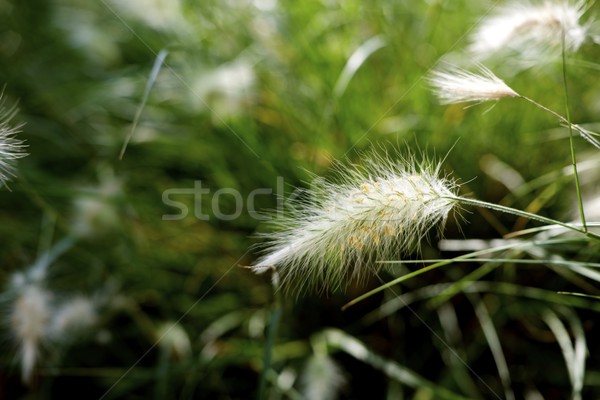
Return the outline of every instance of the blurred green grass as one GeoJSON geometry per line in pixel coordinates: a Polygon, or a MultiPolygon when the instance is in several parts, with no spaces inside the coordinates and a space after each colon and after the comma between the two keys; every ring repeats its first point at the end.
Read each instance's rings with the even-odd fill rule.
{"type": "MultiPolygon", "coordinates": [[[[517,100],[468,107],[438,105],[423,78],[444,54],[464,48],[468,31],[493,2],[449,1],[321,1],[87,2],[79,0],[31,0],[27,2],[1,1],[0,68],[7,104],[17,103],[30,155],[19,162],[19,177],[0,195],[1,281],[26,268],[50,243],[72,233],[76,221],[87,218],[74,205],[82,196],[98,200],[117,217],[87,221],[92,232],[52,266],[51,285],[61,293],[92,292],[113,283],[128,305],[106,319],[104,327],[57,356],[50,345],[37,384],[29,390],[20,385],[10,340],[6,341],[1,378],[6,397],[51,398],[84,389],[86,398],[100,398],[132,364],[136,367],[107,394],[109,398],[252,398],[258,382],[267,312],[272,295],[268,277],[255,275],[237,266],[250,264],[257,254],[247,251],[260,224],[245,212],[238,219],[201,221],[192,216],[176,221],[164,221],[161,216],[175,211],[162,203],[162,193],[169,188],[191,188],[196,180],[212,191],[231,187],[246,197],[254,188],[276,188],[277,177],[284,177],[286,192],[307,185],[313,174],[329,176],[335,159],[357,160],[361,151],[376,147],[418,149],[447,158],[444,167],[479,199],[498,202],[511,192],[481,170],[482,159],[491,154],[520,173],[526,182],[569,165],[568,141],[553,119],[517,100]],[[163,357],[156,348],[135,364],[154,343],[160,323],[180,320],[193,346],[190,356],[182,360],[163,357]],[[170,51],[122,161],[117,157],[139,106],[156,56],[163,49],[170,51]],[[368,54],[341,91],[335,92],[349,58],[375,37],[383,46],[368,54]],[[203,332],[229,315],[237,316],[214,339],[203,339],[203,332]],[[120,185],[116,194],[105,197],[95,189],[112,180],[120,185]]],[[[464,366],[450,366],[434,333],[444,334],[436,312],[420,303],[413,314],[398,314],[365,326],[356,321],[382,303],[380,297],[342,314],[341,305],[379,283],[375,279],[362,287],[350,287],[346,293],[286,300],[274,362],[277,371],[288,368],[298,374],[310,353],[310,335],[334,325],[370,344],[373,350],[456,392],[470,385],[456,380],[464,366]]],[[[482,301],[488,305],[514,374],[516,392],[538,389],[547,398],[559,398],[570,390],[559,347],[548,342],[537,317],[547,303],[515,296],[485,294],[482,301]]],[[[574,121],[596,124],[600,99],[597,71],[575,61],[598,59],[598,49],[591,44],[575,55],[568,72],[574,121]]],[[[496,392],[502,388],[468,297],[458,295],[452,302],[465,337],[460,350],[496,392]]],[[[510,86],[556,110],[564,109],[559,64],[507,76],[510,86]]],[[[339,357],[350,378],[345,398],[381,398],[397,389],[385,376],[343,355],[339,357]]],[[[577,290],[581,284],[540,268],[507,266],[494,270],[488,278],[552,290],[577,290]]],[[[493,238],[500,234],[481,214],[468,214],[469,223],[448,227],[447,238],[493,238]]],[[[569,219],[573,214],[574,193],[568,180],[544,203],[543,214],[569,219]]],[[[432,283],[459,280],[470,268],[459,265],[405,284],[412,290],[432,283]]],[[[588,395],[598,395],[598,358],[590,342],[588,395]]],[[[513,205],[525,208],[543,191],[543,187],[512,199],[513,205]]],[[[598,330],[595,312],[582,312],[580,319],[591,334],[598,330]]],[[[277,204],[275,196],[257,196],[256,209],[274,209],[277,204]]],[[[484,384],[472,377],[472,396],[489,397],[484,384]]],[[[582,256],[567,248],[565,254],[598,261],[597,246],[582,256]]],[[[499,224],[510,230],[515,218],[495,216],[499,224]]],[[[592,194],[599,184],[592,174],[584,188],[592,194]]],[[[578,152],[585,159],[590,148],[579,139],[578,152]]],[[[212,214],[210,199],[203,200],[203,213],[212,214]]],[[[423,256],[438,257],[435,249],[426,247],[423,256]]],[[[419,394],[404,388],[407,399],[419,394]]],[[[232,204],[223,203],[222,209],[232,213],[232,204]]],[[[180,197],[191,208],[191,197],[180,197]]]]}

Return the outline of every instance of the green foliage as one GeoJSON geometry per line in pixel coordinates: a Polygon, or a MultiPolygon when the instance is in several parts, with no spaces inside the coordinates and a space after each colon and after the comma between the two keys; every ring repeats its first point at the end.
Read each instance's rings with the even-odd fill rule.
{"type": "MultiPolygon", "coordinates": [[[[538,227],[540,223],[484,210],[466,211],[446,228],[447,247],[424,246],[420,259],[449,259],[442,267],[416,273],[413,264],[394,263],[371,282],[328,295],[309,293],[299,298],[282,297],[277,304],[277,336],[267,337],[274,295],[269,274],[256,275],[244,267],[256,260],[253,235],[265,227],[248,212],[248,197],[256,188],[272,189],[272,195],[256,195],[255,210],[276,209],[279,197],[309,185],[314,174],[328,176],[336,159],[356,161],[365,149],[419,148],[428,155],[446,156],[444,168],[478,199],[565,221],[578,219],[567,130],[542,111],[515,98],[471,107],[438,105],[423,78],[444,54],[466,47],[468,31],[491,6],[488,2],[456,1],[249,1],[0,0],[0,68],[6,105],[17,104],[29,156],[18,161],[18,176],[0,191],[0,250],[3,326],[0,379],[7,398],[61,398],[77,392],[80,398],[228,399],[256,397],[262,377],[265,398],[302,398],[303,372],[315,357],[341,369],[340,398],[498,398],[541,394],[545,398],[592,398],[600,395],[600,361],[593,339],[598,333],[600,244],[591,238],[556,236],[543,229],[523,232],[527,245],[514,245],[509,236],[499,244],[486,241],[521,229],[538,227]],[[9,332],[16,277],[53,252],[65,237],[74,242],[49,265],[45,285],[57,302],[82,294],[98,299],[100,313],[93,329],[68,339],[43,342],[33,378],[27,386],[21,382],[17,341],[9,332]],[[216,218],[214,194],[220,189],[239,192],[245,203],[239,218],[216,218]],[[210,192],[197,201],[188,193],[170,197],[191,211],[184,219],[166,220],[162,217],[179,212],[162,197],[169,189],[192,189],[197,181],[210,192]],[[503,247],[493,258],[471,260],[465,238],[482,239],[487,247],[503,247]],[[343,312],[342,305],[395,278],[404,281],[343,312]],[[505,185],[506,170],[521,178],[516,186],[505,185]],[[161,51],[167,52],[163,63],[152,73],[161,51]],[[129,133],[133,136],[120,160],[119,155],[129,133]],[[272,368],[262,371],[266,353],[272,368]],[[580,297],[556,292],[586,293],[580,297]],[[584,361],[581,346],[588,346],[584,361]]],[[[589,43],[567,59],[571,121],[592,127],[598,115],[600,82],[597,78],[599,47],[589,43]]],[[[518,92],[562,113],[565,103],[560,62],[501,76],[518,92]]],[[[599,198],[598,150],[574,136],[584,202],[599,198]]],[[[236,199],[224,192],[216,206],[224,215],[236,215],[236,199]]],[[[596,210],[588,209],[592,223],[600,217],[596,210]]]]}

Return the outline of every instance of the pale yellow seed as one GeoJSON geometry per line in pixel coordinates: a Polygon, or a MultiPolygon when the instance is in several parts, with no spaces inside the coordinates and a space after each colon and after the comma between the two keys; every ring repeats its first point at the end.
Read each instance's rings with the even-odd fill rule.
{"type": "Polygon", "coordinates": [[[363,183],[361,186],[361,192],[364,193],[372,193],[373,191],[373,186],[368,183],[363,183]]]}
{"type": "Polygon", "coordinates": [[[395,236],[396,232],[395,228],[392,226],[388,224],[385,224],[383,228],[383,233],[387,236],[391,237],[395,236]]]}
{"type": "Polygon", "coordinates": [[[358,250],[362,250],[364,246],[364,244],[362,240],[355,235],[353,235],[349,237],[348,241],[350,246],[358,250]]]}

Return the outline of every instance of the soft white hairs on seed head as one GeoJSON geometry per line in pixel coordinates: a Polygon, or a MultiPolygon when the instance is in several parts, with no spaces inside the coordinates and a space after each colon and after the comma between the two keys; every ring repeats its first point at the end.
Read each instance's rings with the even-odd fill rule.
{"type": "Polygon", "coordinates": [[[11,178],[15,176],[16,168],[15,164],[17,159],[24,157],[28,154],[25,151],[26,146],[22,140],[18,139],[16,135],[20,132],[21,125],[16,125],[11,122],[15,116],[17,111],[16,107],[8,108],[5,107],[2,99],[2,95],[0,92],[0,187],[6,184],[11,178]]]}
{"type": "Polygon", "coordinates": [[[559,56],[564,37],[565,51],[570,52],[576,52],[585,41],[589,34],[590,25],[581,23],[581,18],[586,11],[585,1],[576,2],[565,0],[547,0],[543,1],[514,1],[500,8],[498,12],[483,19],[472,35],[469,50],[472,55],[480,60],[488,58],[496,54],[507,54],[507,52],[516,52],[522,57],[533,62],[544,63],[548,57],[559,56]]]}
{"type": "Polygon", "coordinates": [[[398,160],[377,156],[369,156],[360,165],[337,166],[338,183],[322,182],[320,188],[307,190],[302,199],[293,201],[288,215],[273,222],[280,229],[264,236],[270,240],[264,245],[262,257],[252,266],[254,271],[260,273],[272,268],[276,269],[284,288],[298,293],[306,289],[331,290],[344,287],[351,282],[360,281],[378,270],[376,261],[397,258],[417,251],[432,229],[442,230],[449,213],[455,204],[456,183],[441,174],[440,165],[427,160],[418,163],[412,155],[398,160]]]}
{"type": "Polygon", "coordinates": [[[428,78],[429,84],[433,87],[434,93],[440,100],[441,104],[448,104],[470,102],[483,102],[487,101],[498,100],[509,97],[516,97],[520,95],[507,85],[504,81],[499,78],[490,70],[482,65],[477,65],[477,72],[471,72],[457,67],[449,66],[441,67],[432,71],[428,78]]]}

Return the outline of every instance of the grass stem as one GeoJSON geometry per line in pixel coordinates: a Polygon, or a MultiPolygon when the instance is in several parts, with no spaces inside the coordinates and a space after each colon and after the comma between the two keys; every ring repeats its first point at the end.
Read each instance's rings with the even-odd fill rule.
{"type": "Polygon", "coordinates": [[[548,224],[560,226],[573,231],[581,233],[593,239],[600,240],[600,236],[588,230],[586,225],[582,225],[581,228],[575,225],[570,224],[536,214],[521,210],[496,204],[474,199],[456,196],[451,198],[463,204],[468,204],[514,215],[527,218],[548,224]]]}
{"type": "Polygon", "coordinates": [[[578,207],[582,225],[584,232],[587,232],[586,220],[584,212],[583,204],[577,168],[576,156],[574,148],[573,137],[573,128],[571,123],[570,110],[570,106],[567,81],[567,70],[565,46],[565,33],[563,30],[562,39],[562,68],[563,84],[565,96],[565,101],[567,124],[569,132],[569,141],[570,145],[571,161],[573,168],[575,182],[578,202],[578,207]]]}
{"type": "Polygon", "coordinates": [[[270,316],[270,319],[263,356],[263,365],[260,378],[258,396],[258,400],[266,400],[266,391],[267,379],[271,366],[272,352],[279,323],[281,316],[281,303],[279,287],[279,276],[277,271],[273,269],[273,278],[274,300],[270,316]]]}

